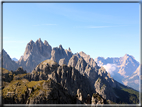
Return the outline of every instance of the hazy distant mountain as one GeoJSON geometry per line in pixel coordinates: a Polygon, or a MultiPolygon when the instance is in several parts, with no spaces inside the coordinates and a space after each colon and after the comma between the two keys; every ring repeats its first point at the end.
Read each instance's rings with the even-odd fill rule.
{"type": "Polygon", "coordinates": [[[11,59],[16,62],[18,61],[18,59],[14,58],[11,59]]]}
{"type": "MultiPolygon", "coordinates": [[[[127,83],[125,79],[126,79],[133,75],[134,71],[135,72],[139,65],[139,62],[135,60],[133,56],[126,54],[122,57],[118,58],[108,58],[104,59],[103,57],[97,57],[95,60],[99,66],[104,66],[107,71],[110,72],[110,73],[113,78],[121,83],[125,84],[126,85],[131,86],[133,85],[127,84],[127,83]]],[[[133,88],[137,89],[134,85],[133,88]]],[[[138,86],[140,84],[137,84],[137,88],[138,86]]]]}
{"type": "Polygon", "coordinates": [[[31,40],[27,45],[23,56],[21,56],[20,60],[18,62],[19,65],[23,67],[23,69],[27,70],[27,72],[31,72],[39,63],[47,59],[50,59],[51,58],[51,54],[52,48],[45,39],[44,43],[42,42],[40,38],[35,42],[31,40]]]}
{"type": "MultiPolygon", "coordinates": [[[[12,60],[5,50],[3,49],[1,53],[0,54],[0,60],[2,61],[3,61],[2,66],[4,68],[8,70],[16,70],[19,66],[16,62],[12,60]],[[2,59],[3,59],[3,60],[2,60],[2,59]]],[[[0,65],[1,67],[1,63],[0,61],[0,65]]]]}
{"type": "Polygon", "coordinates": [[[139,90],[140,86],[139,88],[140,80],[139,82],[140,77],[140,73],[142,65],[141,67],[140,64],[138,68],[137,68],[135,72],[134,71],[132,75],[128,77],[123,79],[123,82],[124,84],[134,88],[134,89],[139,90]]]}

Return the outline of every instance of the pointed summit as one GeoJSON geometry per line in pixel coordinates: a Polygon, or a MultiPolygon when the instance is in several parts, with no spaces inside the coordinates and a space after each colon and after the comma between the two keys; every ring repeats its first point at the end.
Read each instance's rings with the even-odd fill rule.
{"type": "Polygon", "coordinates": [[[38,41],[41,41],[41,38],[39,38],[38,41]]]}
{"type": "Polygon", "coordinates": [[[70,46],[68,49],[69,52],[71,52],[70,46]]]}
{"type": "Polygon", "coordinates": [[[44,43],[40,40],[42,39],[40,38],[35,42],[38,43],[44,43]]]}
{"type": "Polygon", "coordinates": [[[29,43],[34,43],[33,39],[32,41],[31,39],[29,43]]]}
{"type": "Polygon", "coordinates": [[[60,43],[59,48],[62,49],[63,49],[62,45],[60,43]]]}
{"type": "Polygon", "coordinates": [[[47,41],[45,39],[44,41],[44,45],[48,46],[49,45],[47,41]]]}

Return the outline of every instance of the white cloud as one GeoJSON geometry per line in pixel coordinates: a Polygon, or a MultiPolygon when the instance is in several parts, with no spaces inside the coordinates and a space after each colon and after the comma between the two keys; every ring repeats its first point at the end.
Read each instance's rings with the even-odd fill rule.
{"type": "Polygon", "coordinates": [[[116,64],[112,64],[108,63],[108,64],[102,66],[106,69],[107,73],[108,71],[112,76],[115,71],[117,67],[116,64]]]}
{"type": "Polygon", "coordinates": [[[122,80],[123,84],[127,86],[128,82],[129,81],[123,81],[122,80]]]}

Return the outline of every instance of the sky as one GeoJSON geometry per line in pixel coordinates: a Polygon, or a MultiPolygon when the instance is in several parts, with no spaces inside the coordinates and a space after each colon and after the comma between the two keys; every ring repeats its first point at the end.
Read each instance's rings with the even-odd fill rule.
{"type": "Polygon", "coordinates": [[[57,47],[61,44],[64,49],[68,49],[70,46],[71,52],[76,53],[82,51],[89,55],[94,59],[100,56],[105,58],[110,57],[122,57],[126,54],[133,55],[136,60],[140,62],[140,23],[139,19],[140,15],[139,8],[139,3],[3,3],[3,48],[10,56],[12,58],[14,57],[18,59],[23,55],[27,44],[32,39],[35,43],[37,39],[41,38],[42,41],[47,40],[49,44],[53,47],[57,47]]]}

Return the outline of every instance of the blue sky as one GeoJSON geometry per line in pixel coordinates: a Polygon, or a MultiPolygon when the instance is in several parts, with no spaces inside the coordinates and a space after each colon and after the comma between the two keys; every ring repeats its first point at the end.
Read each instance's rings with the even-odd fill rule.
{"type": "Polygon", "coordinates": [[[121,57],[127,54],[133,55],[137,61],[140,61],[140,45],[139,12],[139,3],[4,3],[3,6],[3,47],[6,51],[12,58],[15,57],[18,59],[23,55],[27,44],[31,40],[35,41],[40,38],[42,41],[47,40],[49,44],[53,47],[58,47],[61,43],[63,47],[66,50],[70,47],[73,53],[83,51],[88,54],[93,58],[100,56],[105,58],[110,57],[121,57]]]}

